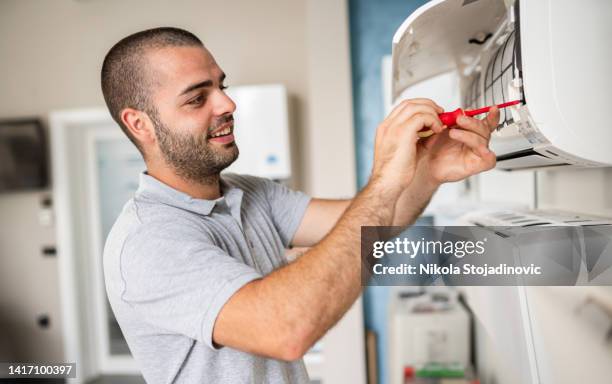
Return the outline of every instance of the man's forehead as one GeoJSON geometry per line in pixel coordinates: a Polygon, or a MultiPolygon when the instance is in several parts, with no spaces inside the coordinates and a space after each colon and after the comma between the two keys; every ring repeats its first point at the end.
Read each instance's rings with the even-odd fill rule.
{"type": "Polygon", "coordinates": [[[183,87],[188,83],[195,81],[210,80],[215,80],[222,74],[222,70],[218,66],[212,55],[205,47],[183,46],[176,47],[172,46],[153,50],[147,53],[147,60],[150,74],[157,83],[167,85],[169,81],[178,88],[183,87]]]}

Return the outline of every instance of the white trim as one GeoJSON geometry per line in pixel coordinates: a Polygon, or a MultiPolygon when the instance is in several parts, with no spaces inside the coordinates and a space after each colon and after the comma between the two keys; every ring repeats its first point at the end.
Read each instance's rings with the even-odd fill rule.
{"type": "Polygon", "coordinates": [[[101,265],[101,259],[103,250],[101,245],[100,204],[98,178],[98,169],[96,165],[96,155],[97,153],[95,145],[97,138],[97,132],[87,132],[86,138],[88,151],[86,155],[87,159],[87,177],[89,189],[87,204],[89,207],[89,226],[91,241],[90,247],[92,251],[91,258],[86,259],[94,283],[93,308],[87,308],[92,314],[94,336],[94,356],[101,373],[105,373],[106,369],[107,355],[109,351],[109,333],[106,324],[107,314],[104,307],[104,297],[100,294],[105,291],[104,283],[102,279],[103,273],[101,265]]]}
{"type": "Polygon", "coordinates": [[[521,320],[524,326],[524,336],[527,347],[527,356],[529,363],[529,373],[532,384],[540,384],[541,382],[539,375],[538,365],[536,355],[536,351],[532,329],[532,324],[529,307],[526,286],[518,286],[517,288],[519,301],[522,308],[520,315],[521,315],[521,320]]]}
{"type": "Polygon", "coordinates": [[[76,379],[68,379],[67,383],[78,383],[82,377],[86,376],[81,360],[82,350],[79,342],[80,326],[76,309],[78,304],[74,266],[73,238],[71,230],[73,226],[70,201],[71,197],[69,183],[66,135],[66,115],[59,113],[52,113],[49,120],[50,122],[51,152],[53,160],[52,164],[53,182],[53,195],[55,210],[58,259],[58,266],[61,303],[62,322],[64,346],[64,358],[66,362],[76,362],[76,379]]]}

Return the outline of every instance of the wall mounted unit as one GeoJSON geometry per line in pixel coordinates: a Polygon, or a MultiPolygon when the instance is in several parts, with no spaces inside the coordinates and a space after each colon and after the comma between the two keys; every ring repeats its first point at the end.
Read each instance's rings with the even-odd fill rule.
{"type": "Polygon", "coordinates": [[[393,75],[392,98],[397,101],[406,89],[422,81],[443,73],[455,71],[459,75],[463,107],[476,107],[520,99],[522,105],[502,111],[498,128],[493,136],[491,147],[497,155],[497,167],[506,170],[526,169],[561,166],[588,167],[612,165],[612,124],[606,116],[612,87],[612,46],[609,42],[612,30],[609,18],[612,13],[612,2],[595,0],[580,1],[558,0],[515,1],[511,0],[435,0],[424,5],[407,18],[395,34],[393,41],[393,75]]]}
{"type": "Polygon", "coordinates": [[[407,382],[413,382],[406,374],[406,368],[415,372],[430,363],[459,367],[470,374],[471,337],[470,322],[470,315],[459,300],[458,294],[453,288],[443,287],[436,287],[420,294],[399,290],[394,294],[389,305],[389,352],[390,358],[388,362],[390,373],[389,384],[401,384],[407,382]]]}
{"type": "Polygon", "coordinates": [[[36,119],[23,119],[21,120],[10,120],[0,121],[0,192],[9,192],[41,189],[47,187],[47,153],[45,135],[40,120],[36,119]]]}
{"type": "Polygon", "coordinates": [[[290,135],[289,124],[288,96],[285,86],[281,84],[266,84],[231,87],[225,92],[235,101],[237,107],[234,114],[236,142],[240,150],[240,157],[226,171],[243,174],[249,174],[276,180],[288,180],[291,176],[290,135]]]}
{"type": "Polygon", "coordinates": [[[551,226],[555,227],[562,226],[589,226],[612,225],[612,220],[606,218],[589,215],[553,210],[507,210],[503,211],[478,211],[465,215],[461,220],[461,224],[466,225],[475,225],[483,227],[515,227],[522,228],[539,226],[551,226]]]}

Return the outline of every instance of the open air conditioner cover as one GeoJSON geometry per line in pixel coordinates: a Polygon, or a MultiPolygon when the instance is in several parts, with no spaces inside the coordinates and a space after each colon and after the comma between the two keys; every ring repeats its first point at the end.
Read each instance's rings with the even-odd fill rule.
{"type": "Polygon", "coordinates": [[[606,112],[612,87],[612,44],[611,1],[588,0],[584,1],[557,0],[514,1],[510,0],[435,0],[424,5],[406,19],[393,38],[393,72],[392,97],[397,102],[405,90],[415,84],[446,72],[456,71],[460,78],[463,107],[478,107],[519,99],[522,105],[502,111],[498,128],[493,135],[491,147],[497,155],[498,168],[510,170],[557,166],[604,166],[612,164],[612,126],[606,112]]]}

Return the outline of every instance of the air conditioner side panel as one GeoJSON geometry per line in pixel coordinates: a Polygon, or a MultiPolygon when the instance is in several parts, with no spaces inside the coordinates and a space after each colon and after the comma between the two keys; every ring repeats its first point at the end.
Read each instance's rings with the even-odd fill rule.
{"type": "Polygon", "coordinates": [[[579,2],[568,0],[520,1],[520,26],[524,90],[531,117],[538,129],[554,147],[577,158],[576,164],[594,166],[612,164],[612,152],[609,147],[612,142],[612,128],[605,115],[612,85],[612,45],[608,40],[612,33],[612,24],[608,21],[612,12],[612,1],[587,0],[579,2]]]}

